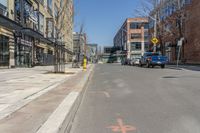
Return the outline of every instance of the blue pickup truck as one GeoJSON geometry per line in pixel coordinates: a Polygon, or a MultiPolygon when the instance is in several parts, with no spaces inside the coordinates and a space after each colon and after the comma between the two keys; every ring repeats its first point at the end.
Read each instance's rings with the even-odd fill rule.
{"type": "Polygon", "coordinates": [[[169,61],[168,60],[166,56],[163,56],[158,53],[150,52],[146,52],[141,58],[139,64],[141,67],[144,65],[149,68],[151,65],[152,69],[154,66],[160,66],[161,68],[165,68],[165,64],[169,61]]]}

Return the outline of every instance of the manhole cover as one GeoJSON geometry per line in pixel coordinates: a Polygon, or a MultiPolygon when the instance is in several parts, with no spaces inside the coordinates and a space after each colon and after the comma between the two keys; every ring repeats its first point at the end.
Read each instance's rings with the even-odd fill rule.
{"type": "Polygon", "coordinates": [[[170,79],[177,78],[179,77],[171,76],[163,76],[165,77],[161,77],[163,78],[170,79]]]}

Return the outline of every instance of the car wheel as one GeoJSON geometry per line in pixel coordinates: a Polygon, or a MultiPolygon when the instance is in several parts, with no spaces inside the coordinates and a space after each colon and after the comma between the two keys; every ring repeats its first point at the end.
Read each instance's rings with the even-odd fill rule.
{"type": "Polygon", "coordinates": [[[146,65],[149,69],[150,65],[149,62],[147,61],[146,65]]]}
{"type": "Polygon", "coordinates": [[[141,68],[143,66],[141,62],[140,61],[139,65],[141,68]]]}
{"type": "Polygon", "coordinates": [[[165,68],[165,65],[161,65],[161,68],[165,68]]]}

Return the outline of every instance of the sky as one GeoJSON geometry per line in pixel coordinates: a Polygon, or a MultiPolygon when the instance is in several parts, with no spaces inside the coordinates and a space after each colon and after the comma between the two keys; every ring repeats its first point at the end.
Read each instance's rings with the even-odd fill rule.
{"type": "Polygon", "coordinates": [[[80,25],[83,24],[84,26],[84,31],[87,35],[87,42],[90,43],[97,43],[98,45],[105,46],[112,46],[113,44],[113,39],[115,35],[127,17],[134,17],[135,13],[134,14],[134,9],[138,7],[140,4],[140,0],[74,0],[74,15],[75,13],[74,20],[74,31],[76,32],[80,32],[80,25]]]}

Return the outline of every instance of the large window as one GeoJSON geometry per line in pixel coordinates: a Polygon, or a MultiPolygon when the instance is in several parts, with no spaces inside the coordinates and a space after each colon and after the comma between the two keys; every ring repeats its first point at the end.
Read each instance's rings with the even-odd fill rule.
{"type": "Polygon", "coordinates": [[[44,33],[44,17],[40,12],[39,15],[39,22],[40,20],[39,25],[39,31],[42,33],[44,33]]]}
{"type": "Polygon", "coordinates": [[[144,23],[144,29],[149,29],[149,24],[148,23],[144,23]]]}
{"type": "Polygon", "coordinates": [[[58,8],[56,4],[54,6],[54,15],[56,19],[58,15],[58,8]]]}
{"type": "Polygon", "coordinates": [[[7,0],[0,0],[0,14],[6,16],[7,16],[7,0]]]}
{"type": "Polygon", "coordinates": [[[47,37],[49,38],[53,38],[54,37],[53,34],[53,28],[54,30],[53,25],[53,21],[51,19],[47,19],[47,30],[46,28],[47,32],[47,37]]]}
{"type": "Polygon", "coordinates": [[[47,4],[49,13],[52,14],[52,0],[47,0],[47,4]]]}
{"type": "Polygon", "coordinates": [[[8,42],[9,38],[5,36],[0,35],[0,66],[8,66],[9,64],[9,46],[8,42]]]}
{"type": "Polygon", "coordinates": [[[20,5],[20,0],[15,0],[15,20],[18,22],[20,22],[21,18],[20,5]]]}
{"type": "Polygon", "coordinates": [[[132,42],[131,45],[131,51],[134,51],[141,50],[141,42],[132,42]]]}
{"type": "Polygon", "coordinates": [[[140,29],[141,27],[141,23],[136,22],[132,22],[131,24],[130,22],[130,29],[140,29]]]}
{"type": "Polygon", "coordinates": [[[131,33],[131,39],[141,39],[142,38],[141,33],[131,33]]]}

